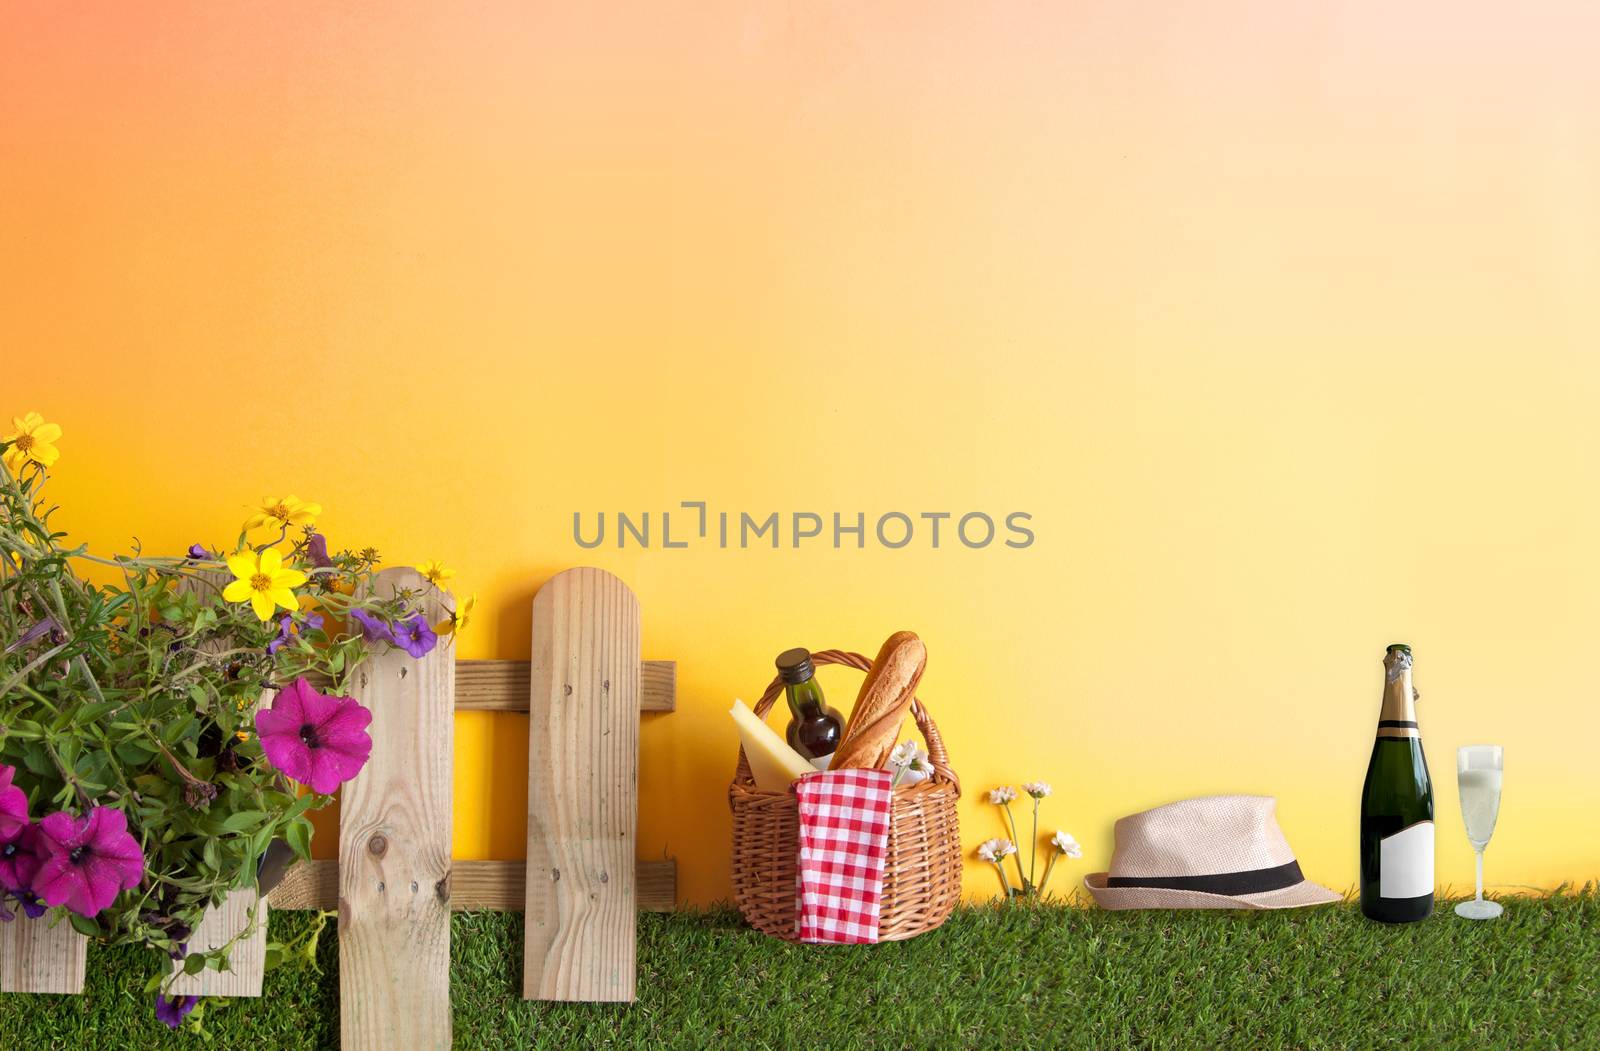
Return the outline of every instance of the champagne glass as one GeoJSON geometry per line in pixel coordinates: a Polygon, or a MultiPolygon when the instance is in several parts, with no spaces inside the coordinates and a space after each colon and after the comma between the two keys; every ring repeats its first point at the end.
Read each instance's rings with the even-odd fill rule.
{"type": "Polygon", "coordinates": [[[1476,899],[1458,904],[1455,909],[1457,915],[1473,920],[1485,920],[1500,917],[1504,908],[1497,902],[1486,900],[1483,895],[1483,855],[1495,828],[1501,797],[1503,762],[1503,748],[1496,745],[1458,747],[1458,788],[1463,818],[1468,838],[1476,854],[1476,899]]]}

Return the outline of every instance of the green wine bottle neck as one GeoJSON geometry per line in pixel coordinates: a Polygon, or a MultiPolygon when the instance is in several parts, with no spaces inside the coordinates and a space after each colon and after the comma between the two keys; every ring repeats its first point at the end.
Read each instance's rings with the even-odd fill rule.
{"type": "Polygon", "coordinates": [[[825,701],[819,684],[813,678],[801,683],[786,684],[786,694],[792,713],[797,719],[803,715],[814,716],[822,711],[825,701]]]}

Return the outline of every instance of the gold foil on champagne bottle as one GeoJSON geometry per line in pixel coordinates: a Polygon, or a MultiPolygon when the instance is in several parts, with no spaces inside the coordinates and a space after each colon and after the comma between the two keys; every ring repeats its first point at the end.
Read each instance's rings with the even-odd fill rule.
{"type": "Polygon", "coordinates": [[[1412,682],[1412,654],[1405,648],[1391,647],[1385,655],[1385,684],[1377,734],[1379,738],[1420,738],[1415,709],[1416,692],[1412,682]]]}

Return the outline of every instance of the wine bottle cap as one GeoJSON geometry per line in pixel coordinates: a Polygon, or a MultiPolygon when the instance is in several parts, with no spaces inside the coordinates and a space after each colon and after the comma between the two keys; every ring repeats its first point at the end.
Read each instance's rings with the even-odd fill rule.
{"type": "Polygon", "coordinates": [[[785,651],[778,656],[775,663],[784,684],[795,685],[808,681],[813,677],[814,671],[809,651],[803,648],[794,648],[785,651]]]}
{"type": "Polygon", "coordinates": [[[1400,643],[1393,643],[1386,648],[1388,652],[1397,651],[1402,651],[1407,654],[1411,654],[1411,648],[1408,644],[1400,643]]]}

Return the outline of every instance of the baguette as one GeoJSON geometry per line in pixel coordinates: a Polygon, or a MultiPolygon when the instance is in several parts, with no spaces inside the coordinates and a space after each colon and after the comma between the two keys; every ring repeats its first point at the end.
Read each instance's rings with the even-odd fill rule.
{"type": "Polygon", "coordinates": [[[895,746],[904,717],[914,698],[915,690],[926,666],[926,649],[919,637],[910,631],[900,631],[891,636],[883,645],[867,674],[857,698],[840,744],[833,756],[830,769],[883,767],[895,746]]]}

